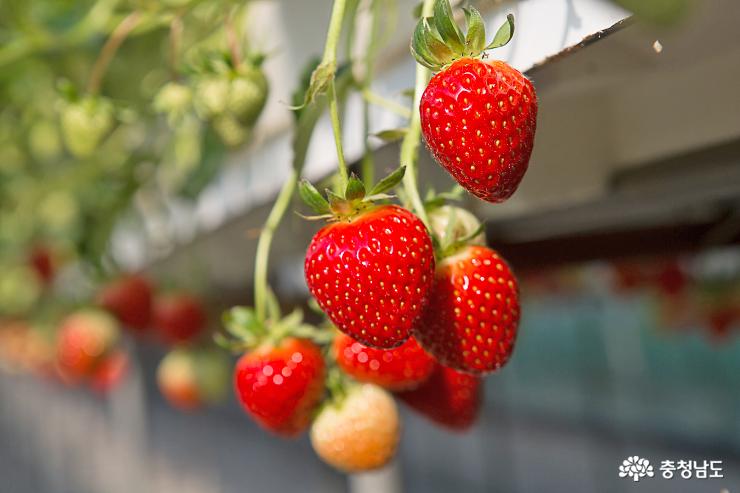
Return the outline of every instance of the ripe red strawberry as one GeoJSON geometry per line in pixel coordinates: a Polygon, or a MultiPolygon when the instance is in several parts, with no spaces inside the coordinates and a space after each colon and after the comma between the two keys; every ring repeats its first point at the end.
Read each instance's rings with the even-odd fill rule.
{"type": "Polygon", "coordinates": [[[387,389],[396,391],[414,388],[426,380],[434,369],[436,363],[433,358],[424,351],[414,338],[410,338],[399,347],[386,350],[368,347],[344,334],[337,334],[333,343],[333,350],[338,365],[343,371],[359,381],[376,384],[387,389]]]}
{"type": "Polygon", "coordinates": [[[399,393],[396,395],[408,405],[420,413],[437,423],[454,430],[465,430],[474,424],[477,419],[481,405],[483,392],[482,381],[480,377],[456,371],[438,364],[429,379],[417,389],[399,393]]]}
{"type": "Polygon", "coordinates": [[[485,50],[498,47],[507,43],[513,34],[513,17],[509,16],[507,23],[499,30],[492,43],[486,46],[485,29],[480,15],[473,7],[467,10],[468,34],[464,37],[455,23],[448,0],[436,2],[434,17],[420,20],[412,41],[412,51],[418,62],[439,73],[431,79],[420,100],[420,113],[422,132],[429,148],[436,159],[467,191],[484,200],[495,203],[504,201],[514,193],[527,169],[534,142],[537,113],[537,99],[533,85],[523,74],[502,61],[486,61],[479,59],[485,50]]]}
{"type": "Polygon", "coordinates": [[[452,256],[445,258],[437,268],[431,296],[422,320],[415,329],[414,335],[421,345],[442,364],[464,372],[479,374],[495,371],[507,362],[513,350],[520,316],[519,298],[517,281],[504,260],[494,250],[479,246],[467,246],[452,256]]]}
{"type": "Polygon", "coordinates": [[[297,436],[307,428],[310,422],[312,412],[321,399],[324,388],[325,364],[319,347],[310,341],[293,338],[285,338],[277,345],[266,343],[241,357],[235,368],[234,381],[236,394],[245,411],[251,416],[264,428],[277,434],[287,436],[297,436]]]}
{"type": "Polygon", "coordinates": [[[355,339],[370,347],[391,348],[401,345],[410,335],[410,331],[419,319],[426,303],[433,276],[434,258],[431,240],[422,222],[410,211],[394,205],[371,207],[350,219],[340,220],[323,228],[315,235],[308,248],[305,261],[305,276],[310,291],[329,318],[338,328],[355,339]]]}
{"type": "Polygon", "coordinates": [[[537,101],[533,85],[523,74],[501,61],[483,61],[472,58],[463,58],[456,61],[433,77],[422,96],[420,107],[422,130],[426,142],[437,161],[468,191],[481,199],[494,203],[504,201],[515,192],[527,169],[533,147],[536,127],[537,101]]]}
{"type": "Polygon", "coordinates": [[[87,309],[78,311],[65,318],[60,327],[57,336],[57,360],[60,370],[67,379],[74,381],[90,377],[114,346],[119,338],[119,331],[115,320],[105,312],[87,309]]]}
{"type": "Polygon", "coordinates": [[[166,342],[172,344],[191,342],[201,335],[206,326],[206,314],[203,306],[199,299],[187,294],[178,294],[161,297],[155,301],[153,316],[153,323],[162,339],[166,342]]]}
{"type": "Polygon", "coordinates": [[[322,460],[340,470],[347,472],[361,472],[379,468],[388,463],[396,453],[400,435],[400,420],[394,399],[385,391],[370,383],[350,388],[346,396],[339,401],[324,406],[312,425],[310,435],[312,447],[322,460]]]}
{"type": "Polygon", "coordinates": [[[121,323],[125,326],[138,331],[142,331],[148,328],[152,315],[152,305],[153,291],[152,286],[148,279],[140,275],[129,275],[118,279],[105,286],[98,295],[98,301],[101,306],[109,311],[118,318],[121,323]]]}

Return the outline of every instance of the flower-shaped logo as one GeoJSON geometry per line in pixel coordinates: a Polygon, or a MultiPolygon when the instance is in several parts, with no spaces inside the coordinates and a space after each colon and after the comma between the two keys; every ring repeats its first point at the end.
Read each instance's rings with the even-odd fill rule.
{"type": "Polygon", "coordinates": [[[649,477],[654,477],[654,472],[653,467],[648,460],[637,456],[630,456],[623,460],[622,464],[619,467],[619,478],[630,477],[634,482],[638,482],[642,478],[646,476],[649,477]]]}

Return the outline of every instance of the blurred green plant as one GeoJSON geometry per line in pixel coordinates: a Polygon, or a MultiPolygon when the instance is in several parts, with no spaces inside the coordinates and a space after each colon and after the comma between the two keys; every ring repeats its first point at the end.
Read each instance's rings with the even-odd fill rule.
{"type": "Polygon", "coordinates": [[[38,297],[32,288],[20,293],[21,270],[9,266],[25,266],[32,246],[42,244],[63,253],[63,258],[80,260],[84,271],[94,279],[108,276],[115,267],[108,256],[111,234],[121,217],[147,214],[131,205],[139,190],[164,198],[175,195],[192,200],[218,171],[229,149],[244,145],[267,100],[268,83],[262,70],[263,56],[251,50],[244,27],[249,3],[232,0],[6,0],[0,3],[0,267],[0,316],[30,308],[38,297]]]}

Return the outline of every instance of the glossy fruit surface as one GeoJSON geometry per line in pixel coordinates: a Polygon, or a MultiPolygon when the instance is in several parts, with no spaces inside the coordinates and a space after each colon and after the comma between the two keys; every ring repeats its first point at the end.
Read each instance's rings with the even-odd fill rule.
{"type": "Polygon", "coordinates": [[[292,338],[286,338],[276,346],[266,343],[241,357],[236,366],[234,376],[234,384],[237,397],[246,412],[265,429],[284,436],[296,436],[305,430],[310,422],[312,413],[322,397],[324,388],[325,364],[319,347],[310,341],[292,338]]]}
{"type": "Polygon", "coordinates": [[[506,263],[494,250],[479,246],[467,246],[453,256],[444,259],[437,268],[431,296],[422,320],[414,331],[414,335],[421,345],[442,364],[461,371],[477,374],[492,372],[506,364],[514,348],[520,316],[519,296],[517,281],[506,263]]]}
{"type": "Polygon", "coordinates": [[[481,377],[464,373],[443,366],[439,364],[428,380],[416,389],[397,394],[400,399],[412,408],[436,423],[454,430],[465,430],[474,424],[478,417],[482,401],[483,388],[481,377]]]}
{"type": "Polygon", "coordinates": [[[427,379],[433,370],[436,364],[433,358],[425,352],[414,338],[410,338],[400,346],[386,350],[368,347],[344,334],[339,334],[334,338],[333,349],[337,363],[343,371],[359,381],[378,385],[389,390],[402,390],[416,387],[427,379]]]}
{"type": "Polygon", "coordinates": [[[314,237],[307,251],[305,262],[305,276],[310,291],[324,312],[339,329],[365,345],[382,348],[390,348],[398,346],[408,339],[412,328],[418,320],[427,301],[433,276],[434,258],[431,240],[422,222],[408,210],[394,205],[374,207],[350,220],[333,223],[320,230],[314,237]]]}
{"type": "Polygon", "coordinates": [[[494,203],[504,201],[514,193],[527,170],[534,143],[537,113],[537,100],[533,85],[523,74],[502,61],[485,61],[473,58],[461,58],[439,72],[432,78],[422,96],[420,107],[422,130],[426,142],[435,158],[455,179],[464,188],[479,198],[494,203]]]}

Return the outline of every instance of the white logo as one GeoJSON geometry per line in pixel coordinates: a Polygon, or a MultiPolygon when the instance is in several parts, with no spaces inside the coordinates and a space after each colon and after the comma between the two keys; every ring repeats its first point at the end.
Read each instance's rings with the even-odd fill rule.
{"type": "Polygon", "coordinates": [[[637,456],[626,457],[619,467],[619,478],[630,477],[634,482],[638,482],[642,478],[646,476],[649,477],[653,477],[654,475],[653,467],[648,460],[637,456]]]}

